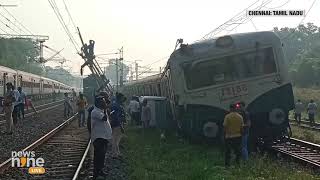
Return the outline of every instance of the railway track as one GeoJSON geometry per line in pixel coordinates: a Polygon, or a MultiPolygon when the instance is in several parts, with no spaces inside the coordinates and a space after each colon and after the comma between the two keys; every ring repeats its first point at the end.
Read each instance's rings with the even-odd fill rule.
{"type": "MultiPolygon", "coordinates": [[[[58,100],[60,101],[57,101],[45,104],[40,105],[35,107],[38,113],[48,110],[55,108],[63,104],[63,100],[58,100]]],[[[31,109],[27,111],[26,112],[25,117],[29,117],[35,114],[35,111],[34,113],[31,109]]],[[[4,114],[0,114],[0,118],[1,120],[0,121],[0,125],[2,125],[6,123],[5,119],[4,121],[3,118],[4,120],[4,114]]]]}
{"type": "Polygon", "coordinates": [[[301,120],[300,124],[297,123],[294,119],[290,119],[290,124],[295,126],[299,126],[300,127],[309,129],[317,131],[320,131],[320,123],[318,123],[316,122],[314,126],[310,126],[310,121],[305,120],[301,120]]]}
{"type": "Polygon", "coordinates": [[[301,140],[293,138],[289,138],[287,142],[277,143],[271,146],[271,150],[272,150],[283,155],[290,157],[304,163],[311,165],[319,170],[320,166],[320,145],[301,140]]]}
{"type": "Polygon", "coordinates": [[[82,165],[84,162],[90,147],[90,143],[87,132],[86,128],[79,128],[77,122],[72,120],[76,119],[76,115],[67,120],[57,127],[33,143],[27,147],[22,150],[25,151],[35,151],[36,155],[41,157],[44,159],[45,163],[44,162],[45,173],[40,175],[30,175],[27,168],[11,168],[11,158],[0,164],[0,179],[68,179],[72,179],[74,180],[78,178],[82,165]]]}

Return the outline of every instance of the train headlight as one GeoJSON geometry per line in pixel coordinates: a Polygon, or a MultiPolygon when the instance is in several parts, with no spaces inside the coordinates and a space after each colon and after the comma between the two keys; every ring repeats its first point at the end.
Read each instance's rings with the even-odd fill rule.
{"type": "Polygon", "coordinates": [[[269,120],[272,124],[276,125],[280,125],[281,124],[285,121],[285,117],[286,117],[285,113],[282,109],[276,108],[272,110],[269,114],[269,120]]]}
{"type": "Polygon", "coordinates": [[[208,122],[204,124],[203,128],[203,132],[204,136],[211,138],[213,138],[217,136],[219,128],[217,124],[213,122],[208,122]]]}

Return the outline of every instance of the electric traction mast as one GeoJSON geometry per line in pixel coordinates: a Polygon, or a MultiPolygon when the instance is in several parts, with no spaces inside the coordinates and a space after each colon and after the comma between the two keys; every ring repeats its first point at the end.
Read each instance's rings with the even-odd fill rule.
{"type": "Polygon", "coordinates": [[[88,66],[99,88],[95,91],[99,92],[105,90],[110,95],[112,94],[113,90],[112,86],[110,84],[110,80],[106,78],[106,77],[101,69],[101,68],[95,58],[94,51],[94,46],[95,42],[94,40],[90,40],[89,43],[89,45],[84,43],[83,39],[80,32],[79,28],[76,29],[78,29],[78,33],[82,44],[81,51],[79,54],[84,60],[85,62],[81,67],[80,72],[81,70],[81,75],[83,75],[83,68],[86,66],[88,66]]]}

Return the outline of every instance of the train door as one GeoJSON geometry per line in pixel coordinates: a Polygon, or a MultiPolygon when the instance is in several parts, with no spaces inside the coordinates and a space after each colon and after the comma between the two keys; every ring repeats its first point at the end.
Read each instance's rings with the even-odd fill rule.
{"type": "Polygon", "coordinates": [[[15,87],[16,89],[17,87],[17,76],[15,75],[13,75],[13,84],[15,87]]]}
{"type": "Polygon", "coordinates": [[[18,87],[22,87],[23,85],[23,79],[22,75],[17,76],[19,77],[18,80],[18,87]]]}
{"type": "Polygon", "coordinates": [[[44,82],[43,79],[40,79],[39,84],[39,94],[43,94],[43,86],[44,82]]]}
{"type": "Polygon", "coordinates": [[[35,81],[32,77],[30,83],[31,94],[35,94],[33,92],[35,84],[35,81]]]}

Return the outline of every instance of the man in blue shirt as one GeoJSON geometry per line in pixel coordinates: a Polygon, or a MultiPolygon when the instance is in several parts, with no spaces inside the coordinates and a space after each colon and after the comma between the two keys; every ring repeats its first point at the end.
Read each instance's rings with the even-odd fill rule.
{"type": "Polygon", "coordinates": [[[119,149],[119,144],[122,137],[122,133],[124,133],[123,124],[123,123],[125,120],[125,113],[122,105],[125,100],[124,94],[118,93],[117,92],[115,101],[112,102],[111,110],[110,115],[111,119],[112,135],[112,147],[113,157],[119,157],[117,156],[121,155],[119,149]]]}

